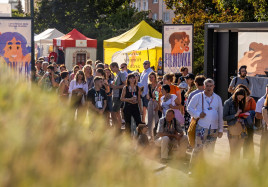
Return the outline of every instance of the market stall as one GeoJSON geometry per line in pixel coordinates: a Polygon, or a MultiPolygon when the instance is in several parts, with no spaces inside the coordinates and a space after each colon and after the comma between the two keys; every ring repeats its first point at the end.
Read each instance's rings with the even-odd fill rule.
{"type": "Polygon", "coordinates": [[[74,65],[83,65],[85,64],[87,59],[91,59],[94,61],[96,60],[97,44],[97,40],[89,38],[88,38],[75,29],[74,29],[63,37],[53,39],[54,51],[58,51],[60,48],[63,51],[65,59],[65,64],[67,68],[67,69],[71,70],[72,69],[74,65]]]}

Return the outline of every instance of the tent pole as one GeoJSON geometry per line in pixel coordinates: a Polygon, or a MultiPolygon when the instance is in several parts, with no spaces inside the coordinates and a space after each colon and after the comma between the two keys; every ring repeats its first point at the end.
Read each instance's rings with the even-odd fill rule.
{"type": "Polygon", "coordinates": [[[149,51],[147,47],[147,52],[148,60],[149,62],[149,51]]]}

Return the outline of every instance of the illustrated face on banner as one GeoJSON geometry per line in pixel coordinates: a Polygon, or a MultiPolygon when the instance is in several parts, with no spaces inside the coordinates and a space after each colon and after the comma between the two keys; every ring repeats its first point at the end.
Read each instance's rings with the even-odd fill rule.
{"type": "Polygon", "coordinates": [[[189,72],[192,72],[192,62],[193,44],[191,40],[192,40],[193,32],[193,26],[191,25],[164,25],[163,44],[163,50],[164,54],[163,56],[164,74],[169,73],[179,73],[181,67],[187,67],[189,70],[189,72]]]}
{"type": "Polygon", "coordinates": [[[174,32],[174,33],[170,35],[169,40],[170,45],[171,43],[171,54],[183,53],[185,51],[189,51],[189,44],[190,42],[189,35],[188,35],[184,32],[174,32]]]}
{"type": "Polygon", "coordinates": [[[268,41],[266,38],[268,37],[268,33],[261,33],[253,32],[251,33],[239,33],[238,41],[238,68],[243,65],[247,65],[247,75],[251,76],[260,75],[265,75],[265,71],[268,71],[268,41]]]}
{"type": "Polygon", "coordinates": [[[31,67],[31,21],[29,20],[20,20],[14,19],[10,18],[12,19],[0,19],[0,54],[1,64],[5,64],[14,70],[18,71],[20,73],[26,73],[26,74],[30,73],[31,67]]]}

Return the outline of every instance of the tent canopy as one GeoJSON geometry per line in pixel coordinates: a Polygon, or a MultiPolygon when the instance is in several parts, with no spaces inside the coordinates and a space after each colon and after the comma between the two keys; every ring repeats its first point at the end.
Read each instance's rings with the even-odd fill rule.
{"type": "Polygon", "coordinates": [[[123,49],[132,44],[144,36],[150,36],[161,39],[162,38],[162,34],[160,33],[143,20],[140,23],[130,30],[116,37],[108,39],[109,40],[104,40],[104,48],[119,48],[123,49]]]}
{"type": "Polygon", "coordinates": [[[56,38],[63,36],[65,35],[59,31],[58,30],[54,28],[50,28],[39,34],[34,37],[35,42],[51,42],[52,44],[53,39],[56,38]]]}
{"type": "Polygon", "coordinates": [[[97,48],[97,40],[89,38],[88,38],[75,29],[72,30],[72,31],[65,35],[61,37],[53,39],[53,45],[59,47],[65,47],[63,48],[70,47],[88,47],[97,48]]]}
{"type": "Polygon", "coordinates": [[[151,49],[158,47],[162,47],[162,39],[154,38],[149,36],[145,36],[143,37],[139,40],[134,43],[123,50],[122,49],[121,53],[127,53],[133,51],[140,51],[144,50],[151,49]]]}

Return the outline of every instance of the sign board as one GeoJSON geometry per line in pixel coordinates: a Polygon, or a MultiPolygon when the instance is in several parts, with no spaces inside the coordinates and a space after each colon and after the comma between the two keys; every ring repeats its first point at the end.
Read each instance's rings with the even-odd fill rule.
{"type": "Polygon", "coordinates": [[[249,76],[262,75],[266,75],[264,71],[268,71],[268,32],[239,32],[238,35],[238,68],[243,65],[247,65],[247,71],[249,76]]]}
{"type": "Polygon", "coordinates": [[[9,66],[11,68],[19,72],[20,73],[30,73],[31,69],[31,19],[1,18],[0,19],[0,62],[5,64],[9,66]]]}
{"type": "Polygon", "coordinates": [[[192,72],[193,58],[193,25],[187,25],[183,24],[179,25],[173,24],[163,25],[163,54],[164,74],[169,73],[179,73],[181,67],[187,67],[189,71],[189,73],[192,72]]]}

